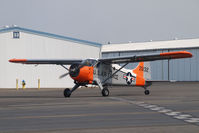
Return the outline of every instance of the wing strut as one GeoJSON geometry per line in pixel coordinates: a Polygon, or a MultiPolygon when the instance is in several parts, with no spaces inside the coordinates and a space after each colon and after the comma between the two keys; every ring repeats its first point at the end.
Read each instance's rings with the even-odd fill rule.
{"type": "Polygon", "coordinates": [[[61,66],[67,70],[69,71],[69,69],[65,66],[62,64],[61,66]]]}
{"type": "Polygon", "coordinates": [[[111,78],[118,72],[127,65],[130,63],[125,63],[121,68],[116,71],[110,76],[101,83],[104,83],[109,79],[111,78]]]}

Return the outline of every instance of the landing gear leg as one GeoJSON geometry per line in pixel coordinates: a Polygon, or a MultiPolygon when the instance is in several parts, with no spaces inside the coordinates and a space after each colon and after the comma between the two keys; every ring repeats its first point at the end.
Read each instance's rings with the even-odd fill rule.
{"type": "Polygon", "coordinates": [[[107,86],[102,86],[101,81],[98,79],[95,80],[95,81],[99,87],[101,91],[102,95],[102,96],[107,97],[105,96],[109,96],[109,91],[107,86]]]}
{"type": "Polygon", "coordinates": [[[66,88],[64,91],[64,97],[70,97],[73,91],[74,91],[81,85],[77,84],[70,90],[69,88],[66,88]]]}
{"type": "Polygon", "coordinates": [[[144,90],[145,95],[149,95],[150,93],[150,91],[145,87],[144,86],[145,92],[144,90]]]}

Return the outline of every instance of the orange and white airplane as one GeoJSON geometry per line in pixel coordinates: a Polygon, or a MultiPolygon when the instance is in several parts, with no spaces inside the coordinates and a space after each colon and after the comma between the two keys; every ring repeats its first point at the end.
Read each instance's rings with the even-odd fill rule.
{"type": "Polygon", "coordinates": [[[104,96],[109,96],[109,93],[108,86],[113,85],[120,85],[139,86],[143,87],[145,90],[145,95],[147,95],[151,92],[146,88],[151,85],[150,76],[151,71],[149,62],[145,62],[145,61],[149,61],[169,59],[188,58],[192,57],[192,53],[185,51],[179,51],[175,52],[171,52],[156,54],[137,55],[132,55],[120,57],[105,58],[95,59],[63,59],[26,59],[10,59],[9,61],[13,63],[32,64],[51,64],[60,65],[68,71],[68,72],[60,76],[61,79],[69,74],[70,76],[74,81],[75,85],[72,89],[66,88],[64,91],[64,96],[66,97],[70,97],[73,91],[75,91],[78,87],[82,86],[86,86],[89,84],[94,85],[98,85],[101,91],[103,97],[104,96]],[[123,68],[128,64],[131,63],[135,63],[133,62],[139,62],[138,66],[134,69],[132,70],[123,68]],[[70,65],[69,69],[64,65],[70,65]],[[117,64],[119,64],[124,64],[121,66],[117,64]]]}

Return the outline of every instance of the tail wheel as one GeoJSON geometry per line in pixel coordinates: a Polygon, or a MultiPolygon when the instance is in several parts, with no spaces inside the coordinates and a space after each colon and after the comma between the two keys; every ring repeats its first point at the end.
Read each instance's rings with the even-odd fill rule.
{"type": "Polygon", "coordinates": [[[150,91],[148,90],[146,90],[144,91],[145,95],[149,95],[150,93],[150,91]]]}
{"type": "Polygon", "coordinates": [[[102,91],[102,96],[107,97],[105,96],[109,96],[109,91],[107,87],[105,87],[102,91]]]}
{"type": "Polygon", "coordinates": [[[71,93],[70,89],[68,88],[67,87],[64,91],[64,96],[66,97],[70,97],[71,93]]]}

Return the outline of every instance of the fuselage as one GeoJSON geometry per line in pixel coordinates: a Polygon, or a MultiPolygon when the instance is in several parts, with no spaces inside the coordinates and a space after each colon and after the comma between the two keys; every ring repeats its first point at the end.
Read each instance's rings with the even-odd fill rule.
{"type": "Polygon", "coordinates": [[[71,77],[75,82],[85,84],[95,84],[95,79],[99,79],[103,85],[107,84],[108,85],[125,85],[140,86],[144,86],[146,85],[146,81],[144,77],[144,70],[142,70],[140,65],[144,65],[144,63],[139,65],[134,69],[128,69],[124,68],[120,69],[121,67],[120,65],[116,64],[105,64],[98,62],[97,64],[97,60],[90,59],[86,61],[88,62],[83,64],[85,65],[84,66],[79,68],[78,73],[79,74],[74,76],[70,74],[71,77]],[[117,71],[119,71],[115,74],[113,74],[117,71]]]}

